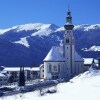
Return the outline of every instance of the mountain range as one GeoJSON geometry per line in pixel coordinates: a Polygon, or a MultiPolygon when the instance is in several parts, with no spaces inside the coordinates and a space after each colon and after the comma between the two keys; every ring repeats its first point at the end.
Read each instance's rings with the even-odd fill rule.
{"type": "MultiPolygon", "coordinates": [[[[5,29],[0,29],[0,66],[10,66],[14,67],[15,66],[28,66],[32,67],[39,66],[42,62],[43,64],[43,60],[51,48],[53,46],[57,46],[62,45],[63,38],[64,34],[64,28],[62,27],[60,27],[54,24],[33,23],[32,23],[28,24],[15,26],[11,28],[5,29]]],[[[74,29],[75,43],[75,47],[77,52],[84,58],[96,58],[100,57],[100,24],[96,24],[92,25],[83,24],[81,25],[75,25],[74,29]]]]}

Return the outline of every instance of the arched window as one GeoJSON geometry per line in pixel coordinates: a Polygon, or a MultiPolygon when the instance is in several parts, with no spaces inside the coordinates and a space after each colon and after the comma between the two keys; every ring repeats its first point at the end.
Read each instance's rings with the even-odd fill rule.
{"type": "Polygon", "coordinates": [[[65,67],[66,66],[64,62],[63,67],[63,72],[66,72],[65,67]]]}
{"type": "Polygon", "coordinates": [[[67,37],[66,42],[67,43],[69,43],[69,39],[67,37]]]}
{"type": "Polygon", "coordinates": [[[48,72],[51,72],[51,67],[52,67],[50,63],[48,66],[48,72]]]}
{"type": "Polygon", "coordinates": [[[54,72],[58,72],[58,70],[57,65],[56,67],[54,64],[53,69],[54,72]]]}

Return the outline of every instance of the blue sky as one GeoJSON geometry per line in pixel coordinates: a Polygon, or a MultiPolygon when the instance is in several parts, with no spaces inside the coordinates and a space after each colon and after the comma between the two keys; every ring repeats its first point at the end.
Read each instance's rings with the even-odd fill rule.
{"type": "MultiPolygon", "coordinates": [[[[68,0],[0,0],[0,29],[3,28],[8,28],[17,25],[31,23],[53,23],[59,26],[61,26],[65,23],[65,19],[68,6],[68,0]]],[[[76,24],[99,24],[100,22],[100,0],[69,0],[70,2],[70,8],[72,13],[73,19],[73,23],[76,24]]]]}

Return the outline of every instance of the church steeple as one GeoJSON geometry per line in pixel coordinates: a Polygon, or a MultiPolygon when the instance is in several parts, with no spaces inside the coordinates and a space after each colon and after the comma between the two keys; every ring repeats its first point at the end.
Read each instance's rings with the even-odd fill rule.
{"type": "Polygon", "coordinates": [[[72,23],[72,19],[71,12],[69,7],[68,5],[68,10],[66,18],[66,24],[64,26],[65,29],[67,30],[71,30],[75,27],[74,26],[72,23]]]}
{"type": "Polygon", "coordinates": [[[66,66],[66,70],[68,67],[70,75],[73,74],[74,66],[75,59],[73,58],[75,58],[74,51],[75,51],[74,44],[74,38],[73,31],[74,25],[72,23],[72,19],[71,12],[68,6],[68,10],[66,18],[66,24],[64,26],[65,30],[64,37],[64,42],[63,46],[64,50],[63,48],[64,52],[64,54],[66,66]]]}
{"type": "Polygon", "coordinates": [[[68,24],[72,24],[72,19],[70,9],[68,7],[68,10],[66,20],[67,25],[68,24]]]}

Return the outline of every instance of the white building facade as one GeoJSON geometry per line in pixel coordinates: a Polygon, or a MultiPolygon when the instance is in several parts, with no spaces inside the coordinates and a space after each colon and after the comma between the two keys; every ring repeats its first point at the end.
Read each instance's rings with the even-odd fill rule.
{"type": "Polygon", "coordinates": [[[8,78],[7,76],[2,73],[0,73],[0,86],[3,85],[7,84],[8,78]]]}
{"type": "Polygon", "coordinates": [[[79,74],[80,73],[84,72],[84,61],[78,53],[76,52],[75,47],[75,42],[73,32],[74,25],[72,23],[72,19],[70,10],[68,10],[66,20],[66,24],[64,25],[65,31],[64,35],[63,46],[55,47],[57,46],[52,47],[52,48],[44,60],[44,79],[69,79],[74,76],[79,74]]]}
{"type": "MultiPolygon", "coordinates": [[[[8,77],[8,83],[11,78],[12,80],[12,82],[17,82],[19,80],[20,68],[21,67],[5,67],[1,72],[1,73],[5,73],[8,77]]],[[[26,81],[30,80],[39,79],[40,77],[40,68],[38,67],[32,67],[34,68],[29,67],[25,67],[24,69],[25,79],[26,81]]]]}

